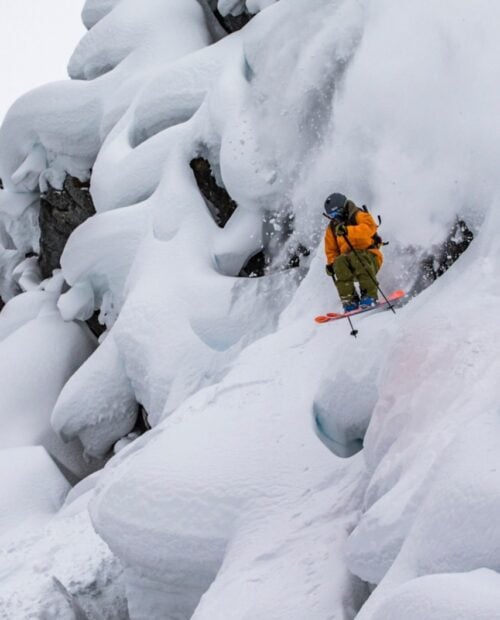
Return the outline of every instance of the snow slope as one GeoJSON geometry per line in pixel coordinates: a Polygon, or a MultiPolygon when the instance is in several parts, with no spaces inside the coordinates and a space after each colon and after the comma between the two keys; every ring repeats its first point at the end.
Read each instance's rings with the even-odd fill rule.
{"type": "MultiPolygon", "coordinates": [[[[14,105],[0,131],[2,278],[2,295],[9,298],[17,281],[26,291],[5,305],[2,348],[29,326],[28,344],[40,342],[41,357],[53,338],[39,311],[49,286],[52,322],[77,336],[96,307],[107,330],[96,351],[86,350],[76,367],[66,361],[62,383],[51,379],[51,403],[36,413],[68,440],[81,441],[88,456],[103,457],[134,428],[138,402],[145,407],[153,429],[111,458],[103,470],[77,485],[49,529],[59,551],[38,580],[29,564],[47,561],[42,528],[29,539],[14,537],[13,550],[24,549],[16,573],[46,595],[31,598],[21,609],[10,584],[0,586],[4,617],[43,614],[48,600],[91,618],[111,617],[127,603],[131,619],[392,619],[495,618],[499,560],[495,516],[498,511],[498,289],[499,163],[496,65],[500,8],[490,0],[458,1],[452,7],[408,0],[286,0],[246,4],[250,11],[262,10],[243,30],[223,38],[197,0],[119,0],[103,3],[88,0],[83,15],[88,31],[69,63],[72,81],[41,87],[14,105]],[[470,249],[439,280],[396,312],[358,316],[359,337],[354,341],[345,322],[316,325],[313,316],[339,306],[325,273],[321,244],[323,199],[337,189],[383,216],[383,235],[390,240],[380,281],[384,288],[413,287],[421,259],[441,244],[459,217],[476,235],[470,249]],[[36,200],[47,183],[60,186],[66,173],[89,179],[97,213],[70,236],[57,274],[47,283],[36,283],[24,254],[37,246],[36,200]],[[189,164],[197,156],[208,158],[215,176],[239,205],[224,229],[213,221],[189,164]],[[76,585],[64,574],[64,590],[45,579],[83,540],[101,552],[76,585]],[[263,278],[237,277],[248,258],[263,249],[269,258],[269,270],[263,278]],[[93,572],[106,580],[91,604],[84,594],[93,572]],[[286,265],[300,244],[312,250],[295,270],[286,265]]],[[[222,14],[243,10],[243,2],[218,2],[222,14]]],[[[15,380],[28,363],[16,352],[15,380]]],[[[31,422],[23,431],[24,443],[33,443],[31,422]]],[[[14,401],[25,383],[10,389],[14,401]]]]}

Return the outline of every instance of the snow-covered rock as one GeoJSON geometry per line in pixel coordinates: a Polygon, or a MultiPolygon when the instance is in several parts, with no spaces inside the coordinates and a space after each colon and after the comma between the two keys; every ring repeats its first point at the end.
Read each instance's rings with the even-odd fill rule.
{"type": "Polygon", "coordinates": [[[322,340],[312,324],[303,323],[300,332],[294,325],[247,348],[226,378],[218,385],[197,393],[156,429],[116,457],[101,480],[91,510],[97,530],[107,541],[113,551],[130,567],[126,575],[129,607],[134,618],[190,617],[211,620],[227,618],[227,601],[231,601],[231,617],[281,618],[336,617],[353,618],[366,594],[363,584],[344,571],[343,555],[346,538],[355,523],[357,507],[363,487],[362,459],[355,465],[335,459],[317,440],[309,416],[315,387],[314,374],[323,363],[322,340]],[[289,356],[286,376],[281,372],[284,353],[289,356]],[[127,492],[133,487],[135,504],[128,503],[127,492]],[[148,512],[148,527],[144,528],[143,515],[148,512]],[[326,586],[322,576],[331,575],[326,586]]]}
{"type": "Polygon", "coordinates": [[[42,444],[73,477],[80,477],[89,471],[88,466],[82,459],[81,449],[77,443],[64,444],[51,427],[50,419],[54,405],[65,383],[96,348],[95,339],[87,328],[77,323],[64,323],[55,306],[57,295],[48,291],[37,290],[20,295],[9,302],[4,309],[0,323],[3,338],[0,343],[0,405],[2,428],[0,448],[12,448],[42,444]]]}
{"type": "Polygon", "coordinates": [[[496,513],[499,497],[495,490],[500,464],[496,449],[498,434],[498,394],[497,379],[499,369],[496,342],[500,336],[497,318],[498,296],[494,284],[496,277],[487,266],[497,259],[499,245],[494,233],[499,215],[497,209],[489,215],[483,232],[476,245],[455,269],[455,279],[449,272],[434,287],[432,300],[428,292],[409,309],[405,329],[398,334],[382,377],[379,398],[365,441],[365,455],[371,478],[366,494],[364,515],[348,542],[348,563],[353,571],[365,580],[380,584],[359,618],[382,617],[395,588],[411,580],[427,574],[467,572],[482,568],[497,569],[497,546],[491,515],[496,513]],[[468,293],[471,306],[478,297],[485,302],[480,321],[473,311],[453,313],[443,310],[460,305],[465,309],[464,290],[468,293]]]}
{"type": "Polygon", "coordinates": [[[21,526],[7,536],[2,537],[2,552],[1,561],[2,579],[0,603],[0,619],[5,620],[24,620],[28,618],[60,618],[66,620],[124,620],[129,617],[123,583],[123,568],[104,543],[94,532],[86,509],[81,507],[73,514],[65,515],[64,511],[55,517],[48,524],[35,526],[33,522],[25,527],[21,526]]]}
{"type": "Polygon", "coordinates": [[[36,526],[46,521],[60,509],[69,490],[70,486],[44,448],[40,446],[0,449],[0,486],[2,490],[0,498],[0,536],[4,541],[9,530],[18,527],[36,526]]]}

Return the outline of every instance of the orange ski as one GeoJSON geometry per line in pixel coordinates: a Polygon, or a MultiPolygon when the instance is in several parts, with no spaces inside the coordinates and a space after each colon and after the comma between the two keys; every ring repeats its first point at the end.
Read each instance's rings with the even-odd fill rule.
{"type": "Polygon", "coordinates": [[[324,323],[349,317],[374,310],[389,307],[390,302],[396,301],[403,298],[406,293],[402,290],[398,290],[388,295],[387,300],[380,300],[374,305],[364,309],[359,308],[350,312],[342,313],[329,313],[317,316],[314,320],[318,323],[324,323]]]}

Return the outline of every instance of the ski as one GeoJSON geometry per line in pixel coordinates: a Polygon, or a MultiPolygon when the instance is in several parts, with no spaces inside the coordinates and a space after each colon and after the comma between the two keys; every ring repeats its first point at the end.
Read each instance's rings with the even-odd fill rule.
{"type": "Polygon", "coordinates": [[[316,316],[314,320],[318,323],[324,323],[353,316],[374,310],[379,309],[387,308],[390,302],[393,302],[402,299],[406,293],[402,290],[397,290],[390,294],[387,298],[388,301],[380,300],[374,305],[367,308],[361,309],[359,308],[350,312],[342,313],[328,313],[324,315],[316,316]]]}

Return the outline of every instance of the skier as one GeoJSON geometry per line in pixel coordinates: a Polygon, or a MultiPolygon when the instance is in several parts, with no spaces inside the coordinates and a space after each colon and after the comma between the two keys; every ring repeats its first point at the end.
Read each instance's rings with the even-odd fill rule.
{"type": "Polygon", "coordinates": [[[329,195],[325,202],[325,215],[331,220],[325,232],[325,251],[327,260],[326,273],[333,278],[339,294],[345,312],[355,311],[359,307],[364,309],[376,304],[377,300],[377,282],[376,275],[383,263],[383,256],[379,248],[383,244],[377,233],[377,226],[371,215],[365,210],[359,208],[343,194],[336,193],[329,195]],[[359,294],[356,289],[355,282],[359,283],[359,294]]]}

